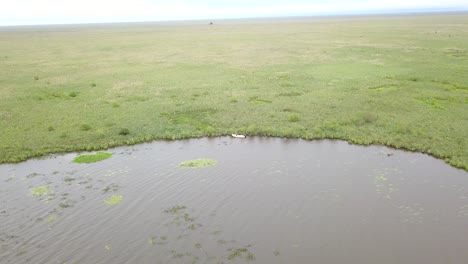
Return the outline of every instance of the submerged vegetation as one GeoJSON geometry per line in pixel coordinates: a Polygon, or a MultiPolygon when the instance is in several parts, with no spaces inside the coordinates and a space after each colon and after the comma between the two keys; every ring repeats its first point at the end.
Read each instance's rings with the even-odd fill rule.
{"type": "Polygon", "coordinates": [[[179,166],[182,168],[202,168],[215,165],[217,163],[216,160],[210,159],[197,159],[193,160],[190,160],[182,162],[179,166]]]}
{"type": "MultiPolygon", "coordinates": [[[[212,257],[210,252],[199,242],[195,242],[192,247],[196,249],[194,252],[183,252],[175,250],[170,251],[173,259],[185,258],[191,260],[183,263],[198,263],[199,258],[205,258],[208,260],[218,259],[217,263],[226,263],[220,259],[224,259],[228,261],[242,260],[246,262],[256,261],[256,258],[252,251],[252,245],[248,245],[241,247],[234,247],[226,248],[227,245],[235,246],[240,244],[235,240],[217,239],[217,246],[221,248],[221,251],[217,251],[212,257]],[[226,256],[222,256],[219,252],[225,251],[226,256]],[[200,256],[199,253],[203,253],[200,256]]],[[[196,236],[197,232],[192,232],[199,228],[204,229],[205,233],[207,228],[201,223],[197,223],[196,218],[190,216],[188,212],[190,210],[185,206],[177,205],[162,211],[170,216],[169,221],[165,226],[172,226],[177,228],[179,232],[183,234],[178,236],[177,239],[182,239],[193,242],[193,241],[197,241],[196,236]]],[[[170,237],[162,236],[152,236],[146,241],[150,245],[166,245],[171,239],[170,237]]],[[[210,235],[219,237],[221,231],[212,231],[210,235]]],[[[200,263],[211,263],[210,261],[200,263]]]]}
{"type": "Polygon", "coordinates": [[[428,153],[461,168],[468,169],[467,115],[468,99],[468,33],[468,15],[446,15],[403,16],[281,20],[265,22],[233,23],[226,21],[217,23],[216,27],[205,25],[165,25],[144,26],[132,24],[119,27],[65,26],[59,31],[38,27],[31,30],[0,29],[0,158],[0,162],[17,162],[45,154],[70,151],[91,151],[161,139],[171,140],[194,137],[240,134],[312,139],[330,138],[343,139],[356,144],[379,144],[428,153]]]}
{"type": "Polygon", "coordinates": [[[98,152],[94,154],[92,154],[80,155],[73,160],[73,162],[78,163],[92,163],[104,160],[110,158],[112,155],[112,153],[106,152],[98,152]]]}

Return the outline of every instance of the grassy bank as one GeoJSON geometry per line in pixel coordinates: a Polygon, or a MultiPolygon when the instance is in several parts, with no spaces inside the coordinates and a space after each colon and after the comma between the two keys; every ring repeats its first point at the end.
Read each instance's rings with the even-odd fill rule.
{"type": "Polygon", "coordinates": [[[146,24],[0,28],[0,162],[16,162],[53,152],[105,149],[109,147],[158,139],[172,139],[240,133],[269,136],[314,138],[338,138],[361,144],[381,144],[429,153],[461,168],[468,170],[468,15],[447,15],[300,19],[263,21],[217,21],[211,26],[204,22],[164,24],[146,24]]]}

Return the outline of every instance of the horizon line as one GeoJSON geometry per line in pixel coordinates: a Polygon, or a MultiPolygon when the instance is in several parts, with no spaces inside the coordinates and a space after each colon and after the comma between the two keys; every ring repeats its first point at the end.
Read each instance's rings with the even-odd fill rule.
{"type": "Polygon", "coordinates": [[[293,14],[273,16],[260,16],[244,17],[240,16],[236,17],[216,18],[171,19],[157,20],[132,20],[110,21],[101,21],[79,22],[75,21],[67,22],[63,22],[38,24],[0,24],[0,28],[11,27],[23,27],[46,26],[55,26],[78,25],[96,25],[111,24],[154,23],[158,22],[163,23],[174,22],[219,21],[229,20],[270,19],[295,18],[333,17],[376,16],[407,15],[441,14],[448,14],[467,13],[468,9],[450,9],[452,8],[442,9],[425,9],[403,10],[389,10],[373,11],[332,13],[310,14],[293,14]]]}

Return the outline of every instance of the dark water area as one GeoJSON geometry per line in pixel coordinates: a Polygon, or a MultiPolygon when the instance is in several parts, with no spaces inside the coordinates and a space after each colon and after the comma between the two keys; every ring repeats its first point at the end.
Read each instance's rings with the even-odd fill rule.
{"type": "Polygon", "coordinates": [[[305,263],[393,263],[468,263],[468,173],[424,154],[406,152],[379,146],[355,146],[342,141],[314,141],[259,138],[235,139],[225,137],[151,143],[108,150],[114,154],[110,159],[90,164],[73,164],[76,153],[57,156],[15,164],[0,165],[0,263],[305,263]],[[179,168],[181,161],[208,157],[217,161],[215,166],[193,169],[179,168]]]}

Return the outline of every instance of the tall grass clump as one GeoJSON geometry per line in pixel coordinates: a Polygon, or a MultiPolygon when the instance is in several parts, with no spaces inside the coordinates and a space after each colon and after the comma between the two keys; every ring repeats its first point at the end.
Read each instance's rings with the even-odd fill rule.
{"type": "Polygon", "coordinates": [[[80,126],[80,130],[83,131],[88,131],[92,129],[92,127],[88,124],[83,124],[80,126]]]}
{"type": "Polygon", "coordinates": [[[121,130],[120,128],[119,135],[125,136],[130,134],[130,130],[127,128],[122,128],[121,130]]]}
{"type": "Polygon", "coordinates": [[[290,116],[289,114],[288,121],[291,122],[298,122],[299,120],[299,118],[297,114],[291,114],[290,116]]]}

